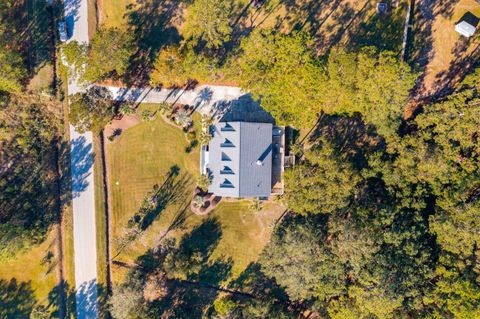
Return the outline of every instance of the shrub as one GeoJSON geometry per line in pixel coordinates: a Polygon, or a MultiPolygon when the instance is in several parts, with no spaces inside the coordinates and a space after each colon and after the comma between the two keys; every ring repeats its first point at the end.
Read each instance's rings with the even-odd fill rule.
{"type": "Polygon", "coordinates": [[[207,174],[203,174],[198,178],[197,183],[198,188],[199,188],[204,191],[208,191],[208,187],[209,187],[211,183],[211,179],[209,175],[207,174]]]}
{"type": "Polygon", "coordinates": [[[196,139],[196,132],[192,130],[190,131],[188,131],[186,135],[187,135],[187,139],[188,141],[192,141],[196,139]]]}
{"type": "Polygon", "coordinates": [[[204,197],[200,195],[196,195],[193,199],[193,202],[195,206],[200,207],[204,206],[205,202],[205,201],[204,197]]]}

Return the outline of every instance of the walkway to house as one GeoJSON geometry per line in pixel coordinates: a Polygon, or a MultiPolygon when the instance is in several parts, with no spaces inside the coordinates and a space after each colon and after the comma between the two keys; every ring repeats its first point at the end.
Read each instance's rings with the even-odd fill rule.
{"type": "MultiPolygon", "coordinates": [[[[75,287],[76,291],[76,311],[78,319],[89,319],[98,318],[97,277],[96,227],[94,193],[93,166],[93,140],[91,132],[80,134],[71,125],[70,130],[71,161],[74,234],[75,287]]],[[[88,32],[88,7],[87,0],[64,0],[65,15],[70,37],[69,41],[76,41],[80,43],[88,43],[89,39],[88,32]]],[[[69,95],[85,90],[77,82],[76,78],[70,78],[68,85],[69,95]]]]}

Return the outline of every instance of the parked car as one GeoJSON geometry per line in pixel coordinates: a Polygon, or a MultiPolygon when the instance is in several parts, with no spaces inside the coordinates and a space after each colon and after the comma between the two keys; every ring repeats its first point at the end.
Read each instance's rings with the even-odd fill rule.
{"type": "Polygon", "coordinates": [[[59,33],[60,41],[64,42],[68,40],[68,31],[66,22],[62,21],[58,23],[58,27],[59,33]]]}

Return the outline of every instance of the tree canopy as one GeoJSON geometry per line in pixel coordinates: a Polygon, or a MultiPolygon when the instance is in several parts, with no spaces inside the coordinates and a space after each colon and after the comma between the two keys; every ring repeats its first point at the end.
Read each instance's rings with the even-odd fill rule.
{"type": "Polygon", "coordinates": [[[260,31],[253,33],[242,41],[239,56],[235,57],[238,70],[236,76],[241,86],[253,93],[255,97],[261,98],[261,105],[276,118],[279,124],[289,124],[301,128],[313,126],[321,109],[320,96],[321,96],[320,85],[324,80],[324,74],[318,66],[310,46],[310,40],[305,34],[295,33],[290,36],[269,31],[260,31]]]}
{"type": "Polygon", "coordinates": [[[12,9],[14,5],[13,1],[10,0],[2,2],[0,5],[0,84],[0,91],[13,93],[21,91],[22,87],[22,82],[28,74],[24,60],[20,53],[18,35],[13,18],[12,9]]]}
{"type": "Polygon", "coordinates": [[[296,166],[290,170],[286,171],[285,176],[286,189],[285,198],[289,208],[296,212],[301,214],[314,213],[330,213],[341,209],[347,206],[354,197],[360,177],[349,164],[344,162],[335,155],[335,151],[332,145],[325,140],[320,147],[307,150],[305,154],[305,158],[306,162],[296,166]]]}
{"type": "Polygon", "coordinates": [[[235,56],[238,80],[240,85],[261,99],[262,106],[274,116],[280,124],[294,125],[299,128],[310,128],[315,124],[320,112],[331,114],[349,114],[361,113],[367,123],[375,125],[379,133],[386,138],[396,133],[401,123],[403,111],[408,101],[409,91],[413,85],[415,77],[405,63],[399,62],[393,52],[378,52],[372,47],[365,48],[358,52],[347,52],[342,49],[332,49],[326,62],[322,62],[315,56],[311,38],[306,34],[299,32],[288,35],[267,30],[254,32],[242,41],[239,55],[235,56]]]}
{"type": "Polygon", "coordinates": [[[71,97],[69,117],[70,122],[72,123],[79,132],[83,132],[92,130],[95,131],[99,131],[112,119],[115,114],[115,107],[110,93],[107,88],[97,86],[93,86],[84,93],[78,93],[71,97]]]}
{"type": "Polygon", "coordinates": [[[186,39],[191,38],[196,41],[205,41],[208,48],[218,48],[224,43],[230,40],[232,32],[231,19],[233,12],[233,0],[194,0],[192,4],[187,9],[187,13],[184,31],[186,39]]]}
{"type": "Polygon", "coordinates": [[[77,76],[81,82],[94,82],[111,78],[119,78],[125,74],[130,64],[130,60],[135,51],[134,40],[132,36],[128,33],[115,28],[100,28],[95,34],[89,44],[80,43],[73,41],[66,44],[62,47],[62,51],[63,61],[70,70],[75,72],[72,76],[77,76]]]}

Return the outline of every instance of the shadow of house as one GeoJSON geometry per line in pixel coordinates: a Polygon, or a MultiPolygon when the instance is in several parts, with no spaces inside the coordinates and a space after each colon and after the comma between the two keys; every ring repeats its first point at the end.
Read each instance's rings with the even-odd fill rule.
{"type": "Polygon", "coordinates": [[[253,100],[252,95],[246,94],[233,101],[220,101],[215,103],[212,107],[212,116],[222,122],[242,122],[265,123],[275,124],[275,120],[272,115],[263,109],[258,101],[253,100]]]}

